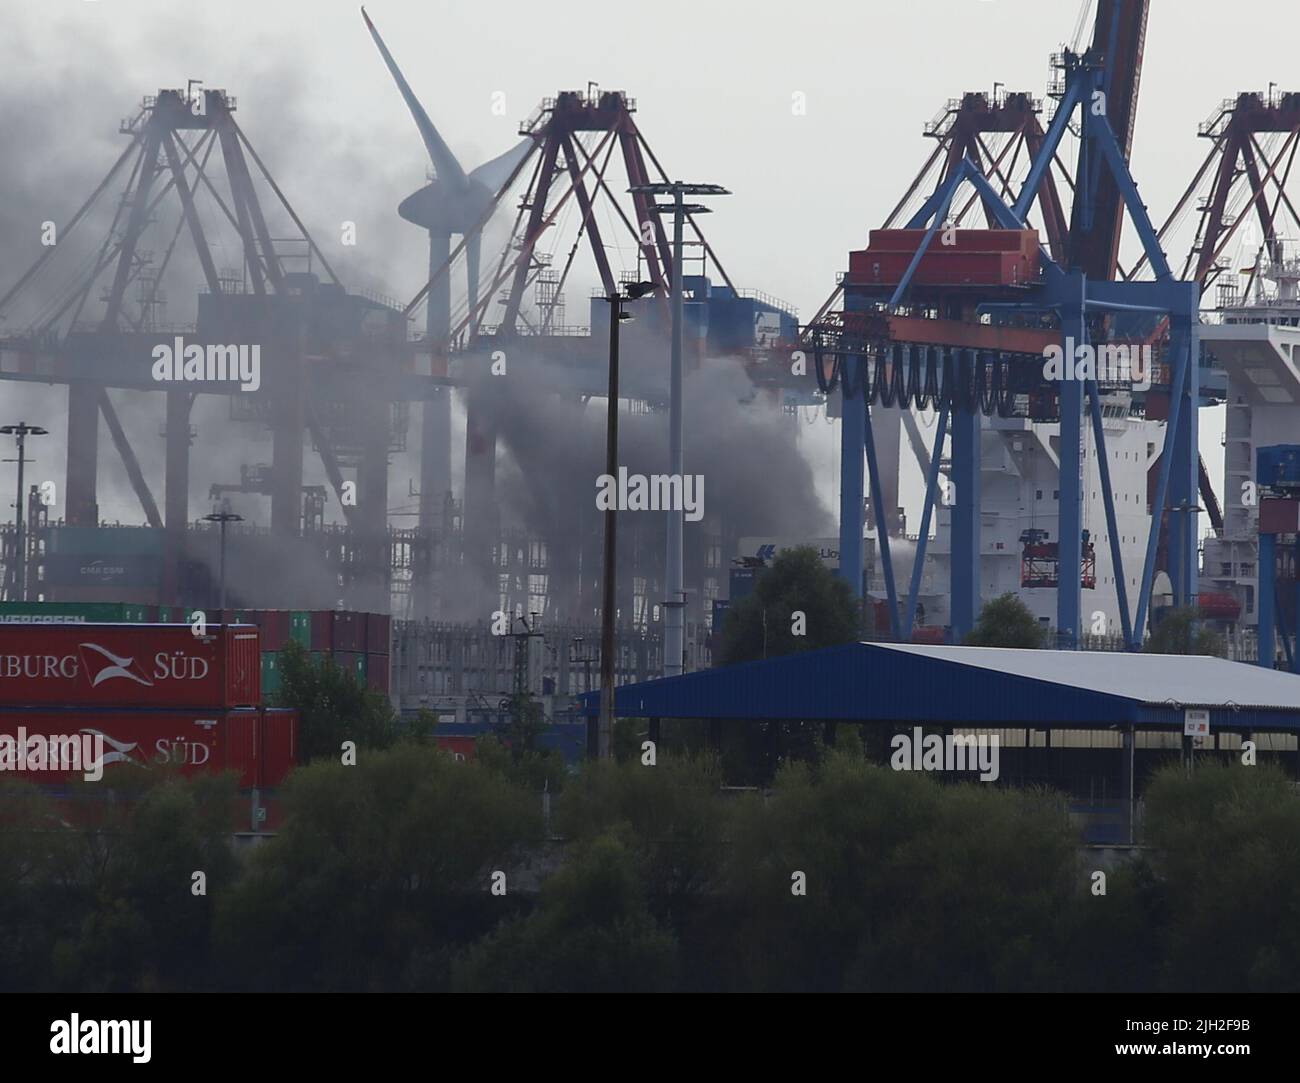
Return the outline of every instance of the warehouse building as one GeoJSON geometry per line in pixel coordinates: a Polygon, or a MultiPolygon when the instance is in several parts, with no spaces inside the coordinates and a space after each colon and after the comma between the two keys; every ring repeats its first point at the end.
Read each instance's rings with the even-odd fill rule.
{"type": "MultiPolygon", "coordinates": [[[[1256,763],[1280,762],[1300,780],[1300,676],[1208,657],[861,642],[619,687],[614,706],[618,718],[646,718],[653,739],[663,719],[689,719],[707,723],[741,719],[769,728],[776,741],[780,723],[857,724],[876,737],[867,747],[888,747],[893,735],[916,733],[998,738],[1001,785],[1050,785],[1070,795],[1083,819],[1093,822],[1095,840],[1121,842],[1132,836],[1135,807],[1146,779],[1160,764],[1182,761],[1190,769],[1209,760],[1242,759],[1244,741],[1254,741],[1256,763]]],[[[586,711],[598,711],[598,692],[583,698],[586,711]]]]}

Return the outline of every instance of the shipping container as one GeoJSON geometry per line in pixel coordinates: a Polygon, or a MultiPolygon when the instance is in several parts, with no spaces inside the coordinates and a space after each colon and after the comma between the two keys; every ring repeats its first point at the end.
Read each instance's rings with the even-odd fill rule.
{"type": "Polygon", "coordinates": [[[331,613],[333,621],[332,648],[335,652],[364,652],[366,648],[367,619],[365,614],[348,611],[336,611],[331,613]]]}
{"type": "Polygon", "coordinates": [[[310,611],[291,611],[289,619],[289,637],[305,650],[310,650],[312,646],[311,639],[311,632],[312,624],[310,611]]]}
{"type": "Polygon", "coordinates": [[[366,614],[366,641],[364,649],[368,655],[386,655],[390,653],[390,638],[391,618],[386,614],[373,614],[366,614]]]}
{"type": "Polygon", "coordinates": [[[281,652],[275,651],[263,651],[261,657],[261,676],[262,694],[265,701],[280,692],[282,686],[281,669],[281,652]]]}
{"type": "Polygon", "coordinates": [[[256,624],[260,630],[263,650],[282,651],[290,638],[290,615],[288,610],[256,610],[249,613],[250,622],[256,624]]]}
{"type": "Polygon", "coordinates": [[[135,556],[144,557],[160,557],[163,551],[163,530],[158,528],[138,527],[113,527],[51,526],[44,531],[49,554],[103,557],[135,556]]]}
{"type": "Polygon", "coordinates": [[[145,768],[174,765],[185,775],[237,771],[241,788],[259,784],[259,711],[105,711],[33,709],[0,711],[0,733],[12,741],[0,741],[0,754],[8,759],[9,770],[36,783],[66,782],[75,775],[94,774],[101,753],[103,780],[111,783],[113,771],[127,762],[145,768]],[[50,751],[49,738],[75,739],[79,747],[75,755],[63,744],[61,753],[50,751]],[[34,769],[37,748],[44,749],[42,760],[47,764],[56,759],[58,770],[34,769]],[[18,742],[26,743],[24,759],[27,770],[21,770],[13,759],[18,742]]]}
{"type": "Polygon", "coordinates": [[[388,654],[376,654],[372,653],[366,656],[366,685],[369,690],[388,695],[390,691],[389,685],[390,677],[390,662],[388,654]]]}
{"type": "Polygon", "coordinates": [[[259,785],[272,788],[283,782],[296,763],[299,725],[299,716],[297,710],[283,709],[265,709],[262,713],[260,774],[259,785]]]}
{"type": "Polygon", "coordinates": [[[0,603],[0,623],[121,623],[127,620],[125,614],[128,607],[124,603],[108,602],[29,602],[7,601],[0,603]]]}
{"type": "Polygon", "coordinates": [[[310,616],[310,636],[309,645],[312,652],[327,652],[333,650],[334,611],[325,610],[323,611],[311,611],[310,616]]]}
{"type": "Polygon", "coordinates": [[[111,555],[107,556],[53,553],[47,553],[43,561],[43,582],[53,588],[107,587],[120,588],[156,588],[161,580],[162,564],[159,556],[111,555]]]}
{"type": "Polygon", "coordinates": [[[252,626],[208,626],[205,635],[197,637],[189,624],[83,624],[0,625],[0,708],[33,706],[117,708],[124,707],[191,708],[207,709],[260,706],[261,700],[261,665],[258,630],[252,626]]]}
{"type": "Polygon", "coordinates": [[[98,774],[94,764],[102,762],[102,778],[111,784],[114,770],[127,763],[149,769],[174,765],[186,776],[235,770],[240,788],[280,786],[297,762],[299,712],[286,709],[245,709],[212,712],[182,711],[105,711],[33,709],[0,711],[0,757],[15,757],[18,741],[25,741],[24,770],[16,770],[16,760],[6,760],[14,774],[42,784],[63,784],[78,774],[98,774]],[[57,756],[59,770],[36,769],[35,747],[45,749],[44,764],[57,756]],[[82,760],[69,760],[68,738],[77,739],[82,760]],[[51,746],[49,738],[59,738],[59,744],[51,746]]]}
{"type": "Polygon", "coordinates": [[[362,687],[366,687],[366,657],[363,653],[350,651],[334,651],[333,658],[335,664],[348,674],[362,687]]]}
{"type": "Polygon", "coordinates": [[[455,759],[460,761],[471,760],[475,758],[476,744],[476,738],[472,736],[450,735],[435,735],[435,743],[438,748],[452,755],[455,759]]]}

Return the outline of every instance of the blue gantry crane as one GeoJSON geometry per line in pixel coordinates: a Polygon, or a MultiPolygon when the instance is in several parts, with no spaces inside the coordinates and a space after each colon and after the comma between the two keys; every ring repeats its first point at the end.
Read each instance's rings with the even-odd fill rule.
{"type": "Polygon", "coordinates": [[[1277,643],[1274,632],[1279,633],[1286,663],[1293,672],[1300,673],[1300,504],[1300,445],[1275,445],[1258,448],[1256,477],[1259,506],[1259,538],[1258,659],[1260,666],[1275,668],[1277,643]],[[1289,586],[1289,598],[1283,591],[1289,586]]]}
{"type": "Polygon", "coordinates": [[[902,230],[874,231],[867,249],[851,253],[842,312],[825,312],[808,328],[819,386],[842,395],[840,540],[841,566],[857,594],[862,590],[864,455],[869,466],[880,556],[894,638],[911,636],[945,436],[951,428],[952,507],[951,626],[958,641],[973,627],[980,605],[980,414],[1060,421],[1057,615],[1058,646],[1077,647],[1081,629],[1081,571],[1084,558],[1082,444],[1085,406],[1093,429],[1122,636],[1132,650],[1140,646],[1151,599],[1163,511],[1168,511],[1169,571],[1177,605],[1195,605],[1197,591],[1198,389],[1198,284],[1175,278],[1128,166],[1148,4],[1144,0],[1101,0],[1091,47],[1057,56],[1059,104],[1046,132],[1036,140],[1023,184],[1012,199],[1005,176],[996,188],[968,149],[902,230]],[[1137,320],[1168,335],[1163,358],[1170,371],[1170,404],[1135,612],[1129,602],[1103,425],[1103,388],[1094,365],[1079,365],[1117,335],[1117,324],[1137,320]],[[900,606],[872,436],[872,409],[931,405],[938,411],[937,436],[927,471],[922,523],[908,593],[900,606]],[[1069,233],[1046,249],[1026,223],[1029,210],[1044,198],[1066,129],[1079,137],[1069,233]],[[1119,239],[1125,213],[1139,238],[1152,279],[1115,281],[1119,239]],[[950,219],[955,194],[967,182],[975,189],[991,228],[957,229],[950,219]]]}

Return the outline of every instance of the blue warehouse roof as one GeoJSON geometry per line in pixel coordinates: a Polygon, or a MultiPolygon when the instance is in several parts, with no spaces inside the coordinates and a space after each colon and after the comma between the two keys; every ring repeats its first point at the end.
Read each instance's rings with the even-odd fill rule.
{"type": "MultiPolygon", "coordinates": [[[[623,717],[845,721],[972,726],[1090,727],[1129,723],[1148,727],[1182,726],[1184,708],[1208,708],[1213,728],[1300,731],[1300,676],[1210,657],[941,646],[863,642],[622,686],[616,691],[616,714],[623,717]]],[[[598,709],[599,692],[583,696],[588,712],[598,709]]]]}

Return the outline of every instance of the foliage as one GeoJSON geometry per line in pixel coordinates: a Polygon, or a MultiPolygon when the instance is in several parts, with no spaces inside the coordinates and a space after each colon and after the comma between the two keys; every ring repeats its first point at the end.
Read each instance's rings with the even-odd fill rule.
{"type": "Polygon", "coordinates": [[[1181,655],[1204,655],[1225,657],[1227,652],[1226,642],[1222,636],[1203,624],[1197,609],[1192,606],[1169,609],[1155,625],[1143,648],[1146,653],[1181,655]]]}
{"type": "Polygon", "coordinates": [[[476,743],[475,756],[480,766],[499,775],[514,785],[533,793],[557,793],[563,789],[568,770],[562,756],[555,750],[522,748],[513,743],[508,746],[496,736],[481,737],[476,743]]]}
{"type": "Polygon", "coordinates": [[[540,806],[535,797],[515,787],[498,774],[433,749],[405,744],[361,755],[355,767],[322,761],[295,772],[287,786],[287,822],[281,833],[252,856],[247,874],[219,911],[216,934],[232,986],[251,988],[342,990],[441,988],[452,942],[482,932],[491,871],[509,869],[525,844],[538,844],[541,834],[540,806]]]}
{"type": "Polygon", "coordinates": [[[729,930],[732,987],[759,990],[1002,991],[1051,986],[1055,916],[1072,897],[1074,834],[1059,803],[1044,793],[1002,790],[982,784],[943,785],[927,776],[889,770],[837,749],[815,770],[805,763],[783,767],[770,801],[746,800],[739,813],[728,880],[731,920],[721,925],[729,930]],[[797,873],[804,877],[806,894],[795,894],[797,873]]]}
{"type": "Polygon", "coordinates": [[[784,550],[757,578],[753,593],[728,607],[722,630],[717,662],[724,665],[817,649],[857,641],[861,632],[860,608],[848,583],[823,566],[815,549],[806,546],[784,550]],[[794,613],[805,614],[805,634],[794,634],[794,613]]]}
{"type": "Polygon", "coordinates": [[[1198,766],[1190,778],[1178,764],[1158,772],[1146,794],[1146,839],[1152,846],[1151,866],[1168,902],[1160,929],[1164,942],[1163,984],[1167,989],[1226,992],[1300,992],[1300,874],[1300,800],[1287,776],[1273,766],[1198,766]]]}
{"type": "Polygon", "coordinates": [[[964,639],[965,645],[992,647],[1038,649],[1045,647],[1048,634],[1022,600],[1013,593],[1006,593],[983,605],[975,627],[964,639]]]}
{"type": "Polygon", "coordinates": [[[276,705],[297,709],[299,713],[299,756],[304,763],[323,757],[338,760],[344,741],[353,741],[358,748],[386,748],[397,738],[397,719],[386,695],[368,690],[359,684],[352,673],[339,666],[330,655],[324,655],[317,664],[298,643],[289,642],[282,653],[282,686],[275,698],[276,705]]]}
{"type": "Polygon", "coordinates": [[[603,835],[581,847],[575,856],[545,883],[537,911],[507,923],[465,952],[454,964],[452,984],[454,989],[483,992],[664,992],[674,988],[677,965],[676,939],[651,916],[634,851],[615,835],[603,835]]]}
{"type": "Polygon", "coordinates": [[[556,826],[561,837],[578,842],[591,842],[597,837],[615,832],[637,859],[655,915],[671,921],[694,899],[715,885],[723,860],[725,823],[724,810],[718,796],[717,766],[711,760],[667,758],[652,766],[643,766],[639,759],[622,763],[593,763],[566,790],[556,809],[556,826]]]}
{"type": "Polygon", "coordinates": [[[1103,866],[1094,851],[1084,851],[1059,794],[974,783],[952,784],[871,764],[857,728],[842,725],[816,758],[780,766],[771,792],[737,795],[722,788],[716,759],[659,754],[658,762],[588,763],[554,801],[553,827],[563,842],[543,837],[540,800],[525,775],[534,761],[499,744],[483,760],[464,762],[413,740],[362,752],[355,767],[324,759],[295,773],[287,787],[288,816],[277,837],[236,855],[230,825],[248,822],[232,776],[183,778],[171,770],[114,768],[111,799],[95,784],[75,782],[59,794],[0,777],[0,989],[18,991],[386,990],[565,991],[1299,991],[1300,978],[1300,801],[1287,777],[1274,767],[1172,766],[1154,776],[1146,790],[1145,852],[1103,866]],[[206,873],[206,895],[191,891],[195,871],[206,873]]]}

